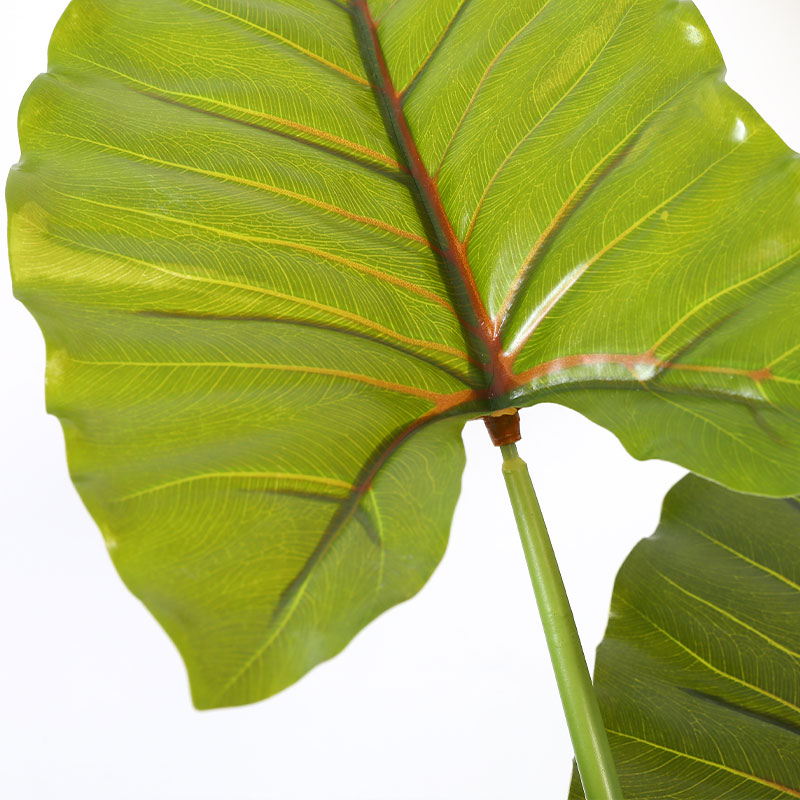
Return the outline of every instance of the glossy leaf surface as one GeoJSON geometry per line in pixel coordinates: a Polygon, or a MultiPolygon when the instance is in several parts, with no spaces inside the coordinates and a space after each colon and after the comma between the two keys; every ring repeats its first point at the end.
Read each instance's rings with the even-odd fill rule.
{"type": "MultiPolygon", "coordinates": [[[[595,683],[626,800],[720,800],[781,800],[800,797],[800,505],[796,499],[770,499],[736,494],[691,475],[674,487],[666,497],[661,523],[654,535],[638,544],[621,568],[614,590],[609,628],[598,652],[595,683]]],[[[583,798],[576,775],[570,797],[583,798]]]]}
{"type": "Polygon", "coordinates": [[[35,82],[20,111],[23,158],[8,182],[15,291],[38,318],[48,341],[48,407],[63,420],[73,480],[105,535],[122,577],[167,628],[188,663],[197,705],[247,703],[275,692],[339,650],[368,620],[421,587],[443,552],[462,467],[460,425],[488,411],[552,400],[574,407],[613,430],[635,456],[669,458],[737,488],[773,495],[799,489],[800,322],[795,311],[800,259],[800,161],[725,83],[720,55],[692,3],[663,0],[417,0],[342,3],[324,0],[74,0],[53,35],[49,72],[35,82]]]}

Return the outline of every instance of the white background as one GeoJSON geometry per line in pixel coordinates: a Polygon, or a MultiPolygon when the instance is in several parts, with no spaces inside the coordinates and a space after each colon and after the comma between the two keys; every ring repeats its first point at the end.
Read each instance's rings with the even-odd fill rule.
{"type": "MultiPolygon", "coordinates": [[[[427,587],[417,597],[371,624],[342,654],[275,698],[250,707],[199,713],[191,705],[182,664],[170,641],[115,575],[99,534],[68,480],[60,428],[43,406],[44,348],[34,321],[11,296],[7,270],[0,265],[0,341],[4,350],[0,394],[0,601],[3,651],[0,657],[0,796],[13,800],[431,800],[566,798],[571,752],[522,556],[499,470],[499,459],[479,422],[466,428],[468,463],[448,554],[427,587]]],[[[558,406],[541,406],[523,413],[525,440],[520,449],[530,464],[590,660],[604,630],[614,574],[635,542],[655,527],[663,494],[683,471],[665,463],[633,461],[610,434],[558,406]]],[[[800,2],[793,0],[698,0],[729,66],[729,81],[796,150],[800,150],[800,2]]],[[[47,39],[67,0],[30,0],[0,5],[0,170],[17,160],[15,112],[27,84],[45,67],[47,39]]]]}

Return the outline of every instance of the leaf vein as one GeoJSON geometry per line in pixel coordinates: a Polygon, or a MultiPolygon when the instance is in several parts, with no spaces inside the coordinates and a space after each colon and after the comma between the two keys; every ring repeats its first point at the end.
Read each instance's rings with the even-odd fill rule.
{"type": "Polygon", "coordinates": [[[564,101],[568,98],[591,70],[613,40],[629,13],[640,0],[633,0],[614,28],[610,36],[569,89],[563,94],[512,149],[497,168],[485,188],[470,219],[464,241],[465,244],[469,242],[476,223],[483,207],[484,202],[491,188],[508,162],[520,148],[564,101]]]}
{"type": "MultiPolygon", "coordinates": [[[[352,212],[340,207],[294,191],[273,185],[211,170],[207,170],[181,163],[160,159],[156,157],[119,147],[109,143],[56,131],[47,131],[51,135],[58,136],[90,144],[148,162],[262,190],[266,192],[301,202],[342,217],[387,231],[399,237],[420,243],[428,248],[433,249],[429,241],[418,234],[400,228],[382,220],[352,212]]],[[[437,302],[442,299],[437,297],[437,302]]]]}
{"type": "Polygon", "coordinates": [[[223,471],[198,474],[158,484],[120,497],[116,502],[122,502],[167,489],[201,480],[211,480],[246,479],[253,478],[278,481],[290,481],[317,484],[352,491],[355,487],[350,483],[338,479],[320,476],[278,472],[248,471],[223,471]]]}
{"type": "Polygon", "coordinates": [[[800,792],[767,779],[697,756],[692,755],[639,737],[609,728],[609,733],[622,737],[677,756],[683,757],[716,769],[727,772],[741,778],[755,782],[767,787],[785,792],[794,797],[800,798],[800,792]]]}
{"type": "Polygon", "coordinates": [[[436,303],[449,311],[454,312],[452,305],[442,297],[427,289],[404,279],[343,257],[305,244],[266,237],[252,236],[241,234],[174,216],[131,207],[105,203],[85,197],[58,192],[68,198],[110,209],[127,212],[199,229],[230,238],[252,244],[262,244],[301,251],[344,266],[371,276],[377,279],[400,287],[436,303]]]}
{"type": "Polygon", "coordinates": [[[407,97],[411,90],[442,44],[458,18],[470,0],[462,0],[453,15],[444,27],[433,46],[419,65],[408,82],[398,93],[403,98],[407,97]]]}
{"type": "Polygon", "coordinates": [[[710,601],[703,598],[695,594],[661,573],[655,570],[658,575],[666,582],[682,593],[705,606],[711,609],[735,624],[749,631],[780,651],[796,659],[800,660],[800,654],[773,639],[748,623],[710,601]]]}
{"type": "Polygon", "coordinates": [[[189,2],[239,22],[272,38],[284,44],[302,54],[339,73],[353,81],[365,86],[369,86],[369,81],[355,74],[341,66],[307,49],[274,31],[254,23],[246,18],[225,10],[202,0],[186,0],[189,2]]]}
{"type": "Polygon", "coordinates": [[[486,68],[451,135],[446,145],[438,165],[434,173],[434,178],[438,177],[451,146],[483,87],[489,75],[502,55],[530,25],[531,26],[552,0],[546,0],[542,7],[500,48],[486,68]]]}
{"type": "Polygon", "coordinates": [[[564,278],[545,305],[531,316],[514,339],[506,352],[513,360],[527,342],[532,334],[556,306],[590,268],[642,226],[659,211],[674,201],[708,174],[717,166],[736,152],[749,139],[743,139],[726,153],[711,163],[687,183],[649,211],[607,244],[591,258],[576,267],[564,278]]]}
{"type": "Polygon", "coordinates": [[[289,364],[285,365],[265,363],[247,363],[228,361],[213,362],[209,361],[192,362],[186,361],[169,362],[147,361],[97,361],[73,359],[74,363],[97,366],[170,368],[219,368],[256,369],[270,371],[281,371],[306,375],[319,375],[363,383],[378,388],[426,399],[436,404],[449,397],[449,395],[392,382],[357,373],[330,368],[304,366],[289,364]]]}
{"type": "Polygon", "coordinates": [[[717,546],[758,569],[781,581],[796,591],[800,592],[800,585],[782,574],[750,558],[739,551],[729,546],[718,540],[709,534],[685,521],[682,521],[684,525],[712,543],[717,546]]]}
{"type": "Polygon", "coordinates": [[[632,603],[621,597],[619,599],[653,628],[701,664],[714,673],[719,675],[784,706],[794,712],[800,714],[800,708],[789,701],[770,692],[763,688],[727,672],[717,667],[694,650],[669,633],[632,603]]]}
{"type": "MultiPolygon", "coordinates": [[[[467,354],[437,343],[407,337],[372,320],[340,309],[295,296],[286,294],[254,285],[185,273],[170,269],[161,265],[126,255],[87,246],[69,239],[50,234],[54,238],[60,239],[72,245],[76,245],[93,252],[128,261],[179,279],[219,286],[256,293],[309,308],[359,324],[391,339],[423,349],[428,349],[455,355],[467,360],[467,354]]],[[[458,379],[466,385],[470,385],[464,378],[458,379]]],[[[441,369],[441,365],[436,366],[441,369]]]]}
{"type": "MultiPolygon", "coordinates": [[[[243,107],[220,100],[199,95],[167,89],[141,80],[108,66],[76,54],[71,56],[133,83],[167,96],[193,100],[218,106],[228,110],[271,122],[291,129],[309,136],[322,139],[350,151],[390,166],[402,173],[405,169],[395,159],[374,150],[331,133],[267,113],[243,107]]],[[[187,105],[187,107],[197,110],[196,106],[187,105]]]]}

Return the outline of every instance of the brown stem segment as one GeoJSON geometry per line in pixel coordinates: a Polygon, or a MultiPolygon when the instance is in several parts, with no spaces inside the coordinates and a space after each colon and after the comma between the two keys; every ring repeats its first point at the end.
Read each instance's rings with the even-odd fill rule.
{"type": "Polygon", "coordinates": [[[520,425],[520,419],[517,409],[508,409],[483,418],[485,424],[493,443],[496,447],[500,447],[516,443],[521,440],[520,425]]]}

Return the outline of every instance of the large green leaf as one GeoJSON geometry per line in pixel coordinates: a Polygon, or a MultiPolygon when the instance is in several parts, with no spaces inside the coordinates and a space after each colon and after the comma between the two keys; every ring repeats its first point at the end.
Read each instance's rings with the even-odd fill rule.
{"type": "Polygon", "coordinates": [[[463,464],[458,431],[466,418],[550,399],[576,408],[613,430],[635,456],[670,458],[735,488],[780,495],[800,489],[800,323],[794,310],[800,273],[800,161],[724,82],[720,54],[693,4],[674,0],[388,0],[104,0],[74,0],[53,35],[49,73],[36,79],[19,118],[24,158],[9,178],[10,246],[17,294],[38,318],[48,342],[48,403],[64,423],[73,480],[104,533],[122,577],[169,631],[189,665],[195,701],[200,707],[248,702],[277,691],[338,650],[370,619],[420,588],[442,554],[463,464]]]}
{"type": "MultiPolygon", "coordinates": [[[[598,652],[595,683],[626,800],[781,800],[800,797],[800,503],[795,499],[769,499],[736,494],[692,475],[678,483],[666,497],[661,523],[654,535],[638,544],[621,568],[614,590],[609,627],[598,652]]],[[[579,779],[575,774],[570,798],[582,798],[579,779]]]]}

